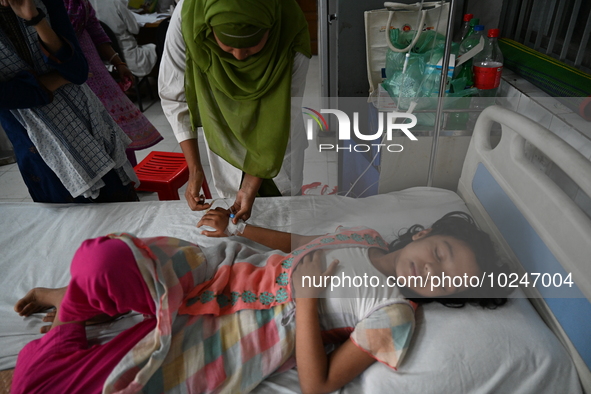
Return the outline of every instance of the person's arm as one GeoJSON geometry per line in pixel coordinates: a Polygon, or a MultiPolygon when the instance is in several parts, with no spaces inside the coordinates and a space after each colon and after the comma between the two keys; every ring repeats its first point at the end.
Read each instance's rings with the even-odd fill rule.
{"type": "Polygon", "coordinates": [[[59,72],[55,71],[50,72],[42,75],[37,78],[45,88],[54,93],[58,88],[67,84],[72,83],[62,76],[59,72]]]}
{"type": "Polygon", "coordinates": [[[241,236],[273,249],[279,250],[288,253],[310,242],[318,237],[318,235],[308,236],[291,233],[283,232],[265,228],[254,226],[247,224],[243,232],[239,234],[241,236]]]}
{"type": "Polygon", "coordinates": [[[237,194],[236,199],[232,207],[234,213],[236,212],[233,223],[237,224],[240,219],[247,220],[250,218],[252,210],[252,206],[263,180],[262,179],[245,173],[241,187],[237,194]]]}
{"type": "Polygon", "coordinates": [[[88,14],[86,17],[85,29],[90,36],[102,60],[110,63],[117,69],[121,81],[129,80],[133,83],[135,79],[133,75],[127,66],[113,48],[110,40],[108,36],[105,32],[96,16],[96,13],[89,1],[88,6],[88,14]]]}
{"type": "Polygon", "coordinates": [[[200,192],[205,176],[201,161],[196,137],[195,139],[189,139],[179,142],[187,163],[189,171],[189,178],[187,188],[185,192],[185,197],[191,210],[202,210],[211,208],[211,204],[207,203],[203,203],[203,200],[200,196],[200,192]]]}
{"type": "Polygon", "coordinates": [[[135,35],[139,33],[140,29],[140,25],[138,24],[137,20],[134,15],[127,7],[123,2],[116,2],[118,8],[117,13],[120,17],[126,28],[128,32],[135,35]]]}
{"type": "MultiPolygon", "coordinates": [[[[84,56],[80,49],[72,26],[67,15],[63,2],[59,1],[55,1],[46,3],[47,13],[53,23],[50,25],[47,18],[43,18],[39,23],[34,26],[39,38],[39,43],[44,54],[46,62],[60,74],[63,78],[72,83],[81,84],[85,82],[88,76],[88,65],[84,56]]],[[[10,0],[2,0],[1,4],[6,6],[10,5],[17,16],[25,20],[30,20],[34,18],[39,14],[33,0],[24,0],[20,1],[10,0]]],[[[52,81],[59,84],[64,82],[58,79],[58,81],[52,81]]]]}
{"type": "Polygon", "coordinates": [[[301,390],[305,393],[329,393],[342,387],[368,368],[375,360],[372,356],[360,349],[349,339],[329,355],[326,354],[321,336],[321,330],[318,313],[318,295],[322,288],[308,287],[303,287],[302,279],[304,275],[312,277],[317,276],[332,276],[339,261],[333,261],[326,271],[322,272],[322,262],[324,255],[322,251],[307,254],[298,265],[292,276],[292,282],[296,292],[296,360],[301,390]]]}
{"type": "Polygon", "coordinates": [[[111,44],[111,40],[101,25],[100,21],[96,15],[96,11],[92,5],[90,1],[86,1],[87,9],[87,13],[85,16],[84,24],[84,28],[89,35],[94,44],[97,48],[101,45],[106,43],[111,44]]]}
{"type": "Polygon", "coordinates": [[[301,389],[303,393],[329,393],[335,391],[351,381],[375,362],[374,358],[359,348],[349,339],[328,355],[326,355],[321,336],[318,314],[317,298],[296,298],[296,361],[301,389]]]}
{"type": "Polygon", "coordinates": [[[42,82],[30,71],[21,71],[13,78],[7,81],[0,82],[0,108],[7,109],[16,109],[29,108],[49,104],[53,99],[53,95],[52,90],[46,88],[42,82]]]}
{"type": "Polygon", "coordinates": [[[185,88],[186,48],[181,29],[181,10],[178,6],[172,15],[166,35],[158,77],[158,84],[159,94],[163,111],[172,128],[175,137],[179,143],[188,139],[197,139],[197,132],[192,127],[188,105],[186,101],[185,88]]]}
{"type": "Polygon", "coordinates": [[[88,79],[88,64],[79,44],[73,28],[70,22],[63,1],[49,1],[44,3],[47,9],[47,13],[51,21],[51,25],[44,19],[42,28],[47,27],[54,33],[37,31],[40,38],[40,43],[46,57],[46,62],[64,78],[68,81],[75,84],[82,84],[88,79]],[[55,36],[62,46],[56,51],[54,51],[57,47],[57,41],[50,43],[45,41],[50,40],[55,40],[55,36]]]}
{"type": "Polygon", "coordinates": [[[171,18],[166,37],[158,78],[159,93],[163,111],[172,128],[174,134],[181,147],[189,168],[189,180],[185,195],[189,207],[193,210],[200,210],[209,208],[210,204],[199,204],[202,183],[205,178],[201,162],[196,131],[192,127],[189,110],[185,95],[185,82],[184,77],[186,57],[185,52],[185,45],[182,35],[180,14],[181,8],[177,7],[171,18]]]}
{"type": "MultiPolygon", "coordinates": [[[[242,232],[237,234],[238,235],[254,241],[275,250],[280,250],[287,253],[316,239],[319,235],[307,236],[284,232],[274,230],[250,225],[247,224],[242,232]]],[[[226,209],[218,208],[208,211],[197,224],[197,228],[206,225],[215,229],[211,231],[203,230],[202,234],[211,237],[227,237],[225,231],[228,225],[230,212],[226,209]]]]}
{"type": "MultiPolygon", "coordinates": [[[[34,27],[41,42],[50,53],[54,54],[61,50],[64,44],[49,24],[47,18],[42,18],[34,27]]],[[[16,15],[20,18],[26,21],[30,21],[38,16],[39,12],[33,0],[8,0],[1,3],[4,6],[10,6],[16,15]]]]}
{"type": "MultiPolygon", "coordinates": [[[[58,71],[64,78],[73,83],[79,84],[84,83],[88,77],[88,64],[79,46],[74,31],[67,14],[63,2],[59,1],[46,3],[47,13],[51,20],[51,26],[45,17],[38,23],[34,27],[39,37],[39,43],[46,57],[47,63],[58,71]]],[[[25,20],[30,20],[39,15],[37,9],[33,0],[24,0],[20,1],[12,0],[2,0],[0,3],[5,6],[10,6],[16,15],[25,20]]]]}
{"type": "Polygon", "coordinates": [[[62,76],[55,70],[40,76],[35,75],[32,71],[27,71],[23,70],[13,78],[7,81],[0,82],[0,108],[7,109],[20,109],[36,107],[48,104],[53,101],[53,92],[62,86],[71,82],[62,76]]]}
{"type": "MultiPolygon", "coordinates": [[[[52,54],[56,54],[62,49],[64,45],[63,41],[59,38],[48,22],[46,18],[43,18],[35,27],[36,30],[42,43],[48,51],[52,54]]],[[[23,18],[28,20],[34,18],[38,13],[36,9],[35,10],[34,15],[23,18]]]]}
{"type": "MultiPolygon", "coordinates": [[[[53,92],[63,85],[72,82],[59,72],[59,57],[67,55],[71,57],[69,44],[64,42],[44,17],[34,28],[36,29],[41,47],[48,56],[47,61],[50,65],[57,65],[55,70],[43,75],[37,75],[32,71],[23,70],[10,80],[2,82],[0,86],[1,97],[0,106],[6,109],[12,109],[29,108],[49,104],[53,99],[53,92]]],[[[11,6],[16,15],[25,20],[30,20],[36,17],[39,13],[32,0],[25,0],[20,2],[3,0],[2,5],[11,6]]],[[[67,25],[70,25],[63,4],[59,2],[61,6],[48,7],[47,12],[51,17],[56,17],[59,21],[60,9],[66,17],[67,25]]],[[[82,82],[87,79],[87,67],[85,74],[80,78],[82,82]]],[[[79,82],[75,75],[74,81],[79,82]]],[[[84,58],[83,65],[87,65],[84,58]]]]}
{"type": "Polygon", "coordinates": [[[116,69],[119,75],[121,81],[129,80],[133,83],[135,82],[135,78],[129,69],[126,63],[123,62],[118,53],[115,52],[110,43],[103,43],[96,47],[101,59],[106,61],[113,65],[116,69]]]}

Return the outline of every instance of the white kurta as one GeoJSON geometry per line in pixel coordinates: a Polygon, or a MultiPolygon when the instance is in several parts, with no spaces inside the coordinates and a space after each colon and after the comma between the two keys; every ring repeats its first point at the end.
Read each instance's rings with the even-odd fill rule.
{"type": "Polygon", "coordinates": [[[89,0],[96,12],[97,18],[111,29],[116,36],[125,62],[132,73],[136,76],[141,77],[149,74],[157,62],[156,44],[150,44],[139,46],[133,34],[139,34],[140,27],[132,12],[127,7],[127,0],[89,0]]]}
{"type": "MultiPolygon", "coordinates": [[[[185,96],[184,83],[184,76],[186,59],[185,46],[181,29],[181,12],[183,0],[181,0],[175,9],[171,19],[166,38],[166,42],[160,66],[159,77],[159,90],[163,111],[168,120],[179,143],[186,140],[197,138],[197,131],[193,129],[191,125],[189,111],[185,96]]],[[[280,173],[273,180],[283,195],[297,194],[301,188],[303,181],[304,152],[308,145],[304,125],[302,113],[302,99],[304,92],[309,60],[306,56],[296,52],[292,73],[291,94],[292,95],[290,137],[280,173]]],[[[242,171],[231,165],[219,156],[207,149],[208,158],[210,164],[215,188],[220,196],[226,198],[234,198],[239,189],[242,176],[242,171]]]]}

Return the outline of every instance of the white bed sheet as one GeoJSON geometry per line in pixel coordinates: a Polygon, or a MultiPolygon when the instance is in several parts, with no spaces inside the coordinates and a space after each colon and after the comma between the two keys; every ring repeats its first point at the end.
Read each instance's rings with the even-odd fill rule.
{"type": "MultiPolygon", "coordinates": [[[[398,391],[410,393],[473,392],[580,392],[577,376],[568,354],[540,319],[527,300],[517,299],[495,312],[472,307],[454,310],[437,305],[428,305],[420,309],[417,318],[417,329],[407,358],[397,373],[378,363],[343,389],[345,393],[398,391]]],[[[31,340],[39,337],[40,316],[21,318],[13,312],[12,305],[29,289],[36,286],[56,287],[67,285],[69,278],[69,261],[82,240],[114,232],[125,231],[144,237],[163,235],[179,237],[205,246],[215,244],[218,240],[201,236],[195,225],[203,213],[189,211],[184,201],[71,206],[27,203],[0,203],[0,304],[0,370],[14,367],[18,351],[31,340]]],[[[393,239],[399,230],[417,223],[429,225],[449,211],[467,209],[461,199],[452,191],[430,188],[413,188],[404,191],[359,199],[328,196],[257,199],[253,211],[252,224],[303,234],[320,234],[333,231],[338,225],[351,226],[364,225],[374,228],[388,240],[393,239]]],[[[272,377],[255,390],[260,393],[299,392],[297,372],[293,370],[272,377]]],[[[91,328],[89,335],[104,340],[137,321],[138,316],[123,319],[110,325],[91,328]]]]}

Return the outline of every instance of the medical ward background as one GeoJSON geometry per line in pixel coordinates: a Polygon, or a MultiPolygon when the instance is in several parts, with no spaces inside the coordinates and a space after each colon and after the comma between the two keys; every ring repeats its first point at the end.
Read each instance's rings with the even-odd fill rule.
{"type": "MultiPolygon", "coordinates": [[[[440,17],[442,35],[453,32],[444,50],[449,52],[461,29],[464,15],[471,14],[484,26],[484,32],[497,27],[500,31],[499,41],[504,57],[504,65],[495,103],[524,115],[544,126],[591,160],[591,2],[580,0],[454,0],[446,2],[430,2],[400,1],[426,8],[428,3],[445,3],[446,14],[440,17]]],[[[435,121],[421,124],[413,131],[418,139],[414,144],[404,143],[404,153],[375,152],[350,152],[345,149],[319,150],[319,144],[343,145],[337,139],[336,122],[331,122],[327,129],[317,130],[305,153],[304,181],[303,194],[335,194],[361,197],[419,186],[433,186],[455,190],[478,110],[468,103],[464,114],[447,110],[443,105],[424,110],[421,116],[435,121]],[[468,120],[461,127],[451,126],[450,117],[466,116],[468,120]]],[[[386,64],[372,64],[368,50],[368,14],[385,8],[384,2],[376,0],[298,0],[308,20],[314,55],[311,59],[302,107],[317,108],[339,105],[338,101],[354,100],[367,103],[369,123],[381,112],[393,109],[381,105],[384,92],[379,89],[380,80],[371,87],[371,69],[385,69],[386,64]]],[[[23,202],[32,201],[15,163],[10,143],[0,127],[0,202],[12,201],[23,202]]],[[[153,77],[148,89],[152,89],[152,97],[146,93],[140,96],[145,115],[165,138],[151,148],[136,152],[138,163],[152,151],[182,152],[162,111],[157,95],[156,81],[153,77]]],[[[554,180],[587,214],[591,217],[591,199],[561,170],[535,148],[527,150],[530,160],[554,180]]],[[[141,201],[159,200],[156,193],[139,192],[141,201]]],[[[203,136],[200,132],[199,140],[202,161],[207,158],[203,136]]],[[[211,172],[205,162],[206,179],[211,183],[211,172]]],[[[393,142],[404,141],[403,135],[394,138],[393,142]]],[[[215,188],[211,188],[212,197],[216,198],[215,188]]],[[[186,185],[178,191],[182,197],[186,185]]]]}

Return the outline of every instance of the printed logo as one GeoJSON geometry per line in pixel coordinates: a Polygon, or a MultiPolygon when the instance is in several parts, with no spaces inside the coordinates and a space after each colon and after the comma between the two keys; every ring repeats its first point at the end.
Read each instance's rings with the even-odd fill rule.
{"type": "Polygon", "coordinates": [[[331,114],[335,115],[338,121],[338,141],[351,141],[351,125],[356,139],[364,141],[373,141],[378,140],[380,144],[358,144],[342,146],[331,144],[319,144],[319,151],[326,150],[345,150],[359,152],[368,152],[372,146],[377,148],[378,152],[384,147],[391,152],[402,152],[403,146],[399,144],[393,144],[387,145],[383,143],[385,139],[391,142],[394,136],[394,130],[400,130],[412,141],[417,141],[417,138],[408,130],[417,124],[417,119],[415,115],[407,113],[391,112],[378,112],[378,129],[372,134],[362,134],[359,128],[359,112],[353,112],[353,121],[352,126],[349,116],[344,111],[333,109],[322,109],[318,111],[308,107],[303,108],[311,112],[302,112],[310,117],[306,123],[306,132],[308,141],[313,139],[313,134],[314,122],[318,125],[321,132],[328,130],[328,122],[322,114],[331,114]],[[410,122],[404,124],[408,119],[410,122]]]}
{"type": "MultiPolygon", "coordinates": [[[[328,130],[328,125],[325,118],[317,111],[313,109],[308,107],[304,107],[304,109],[311,111],[313,113],[305,112],[303,113],[307,115],[308,115],[313,119],[314,119],[319,126],[319,128],[320,132],[324,132],[328,130]]],[[[308,134],[308,140],[310,140],[310,134],[308,134]]]]}

